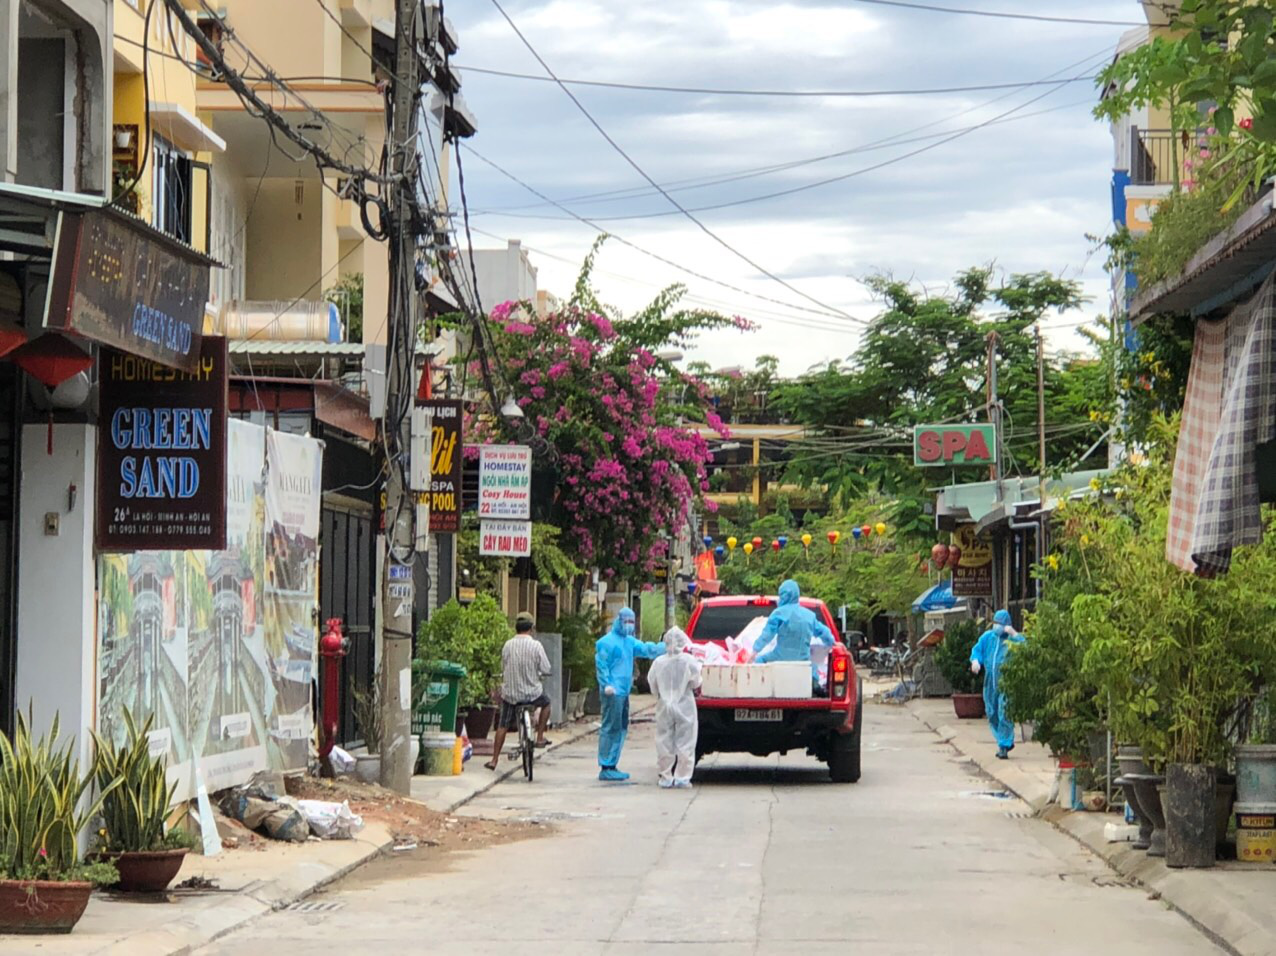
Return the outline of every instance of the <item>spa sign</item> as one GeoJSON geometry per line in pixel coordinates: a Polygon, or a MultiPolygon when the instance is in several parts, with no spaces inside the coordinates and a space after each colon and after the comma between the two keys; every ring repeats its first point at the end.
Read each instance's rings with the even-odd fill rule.
{"type": "Polygon", "coordinates": [[[97,466],[97,548],[105,553],[141,550],[223,550],[226,545],[227,477],[226,473],[228,368],[226,338],[203,336],[197,366],[192,372],[180,371],[154,361],[110,349],[102,350],[97,466]]]}

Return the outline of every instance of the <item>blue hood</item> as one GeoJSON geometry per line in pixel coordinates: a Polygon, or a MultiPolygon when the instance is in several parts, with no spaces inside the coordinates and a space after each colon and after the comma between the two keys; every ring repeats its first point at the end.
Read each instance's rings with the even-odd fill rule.
{"type": "Polygon", "coordinates": [[[1000,624],[1006,626],[1012,625],[1012,619],[1008,610],[1003,609],[996,612],[993,619],[995,624],[1000,624]]]}
{"type": "Polygon", "coordinates": [[[778,605],[782,607],[784,606],[798,604],[800,597],[800,589],[798,583],[794,580],[790,579],[785,581],[780,585],[778,593],[778,605]]]}
{"type": "Polygon", "coordinates": [[[625,637],[624,625],[636,621],[635,613],[629,607],[624,607],[619,612],[613,623],[610,633],[618,637],[625,637]]]}

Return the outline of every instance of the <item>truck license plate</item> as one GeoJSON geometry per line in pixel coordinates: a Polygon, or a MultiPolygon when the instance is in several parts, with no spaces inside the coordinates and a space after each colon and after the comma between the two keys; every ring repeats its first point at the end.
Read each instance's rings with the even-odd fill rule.
{"type": "Polygon", "coordinates": [[[737,708],[735,711],[735,721],[770,721],[777,722],[782,720],[782,710],[778,709],[751,709],[737,708]]]}

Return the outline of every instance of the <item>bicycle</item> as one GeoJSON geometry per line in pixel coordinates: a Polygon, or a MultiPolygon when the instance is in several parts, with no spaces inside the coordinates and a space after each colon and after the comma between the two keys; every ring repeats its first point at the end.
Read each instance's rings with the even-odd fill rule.
{"type": "Polygon", "coordinates": [[[531,713],[532,707],[523,703],[517,706],[516,715],[519,734],[519,747],[523,770],[528,782],[533,782],[535,747],[535,739],[531,713]]]}

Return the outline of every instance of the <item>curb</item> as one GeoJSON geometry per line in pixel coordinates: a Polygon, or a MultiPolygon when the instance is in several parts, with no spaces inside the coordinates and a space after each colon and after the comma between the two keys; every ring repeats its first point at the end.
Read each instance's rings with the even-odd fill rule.
{"type": "Polygon", "coordinates": [[[1006,764],[989,766],[959,747],[952,727],[934,724],[910,707],[909,713],[964,757],[974,760],[983,771],[1030,806],[1036,816],[1102,859],[1116,873],[1175,911],[1217,946],[1233,956],[1270,956],[1276,932],[1276,914],[1270,904],[1270,880],[1263,883],[1266,895],[1252,895],[1263,916],[1236,902],[1237,889],[1253,889],[1253,883],[1241,877],[1246,872],[1271,876],[1274,867],[1263,864],[1239,864],[1212,870],[1171,869],[1161,860],[1121,843],[1108,843],[1104,837],[1102,815],[1068,811],[1049,802],[1048,797],[1027,797],[1006,771],[1014,768],[1006,764]],[[1229,887],[1208,884],[1211,875],[1223,872],[1237,878],[1236,885],[1229,887]]]}

